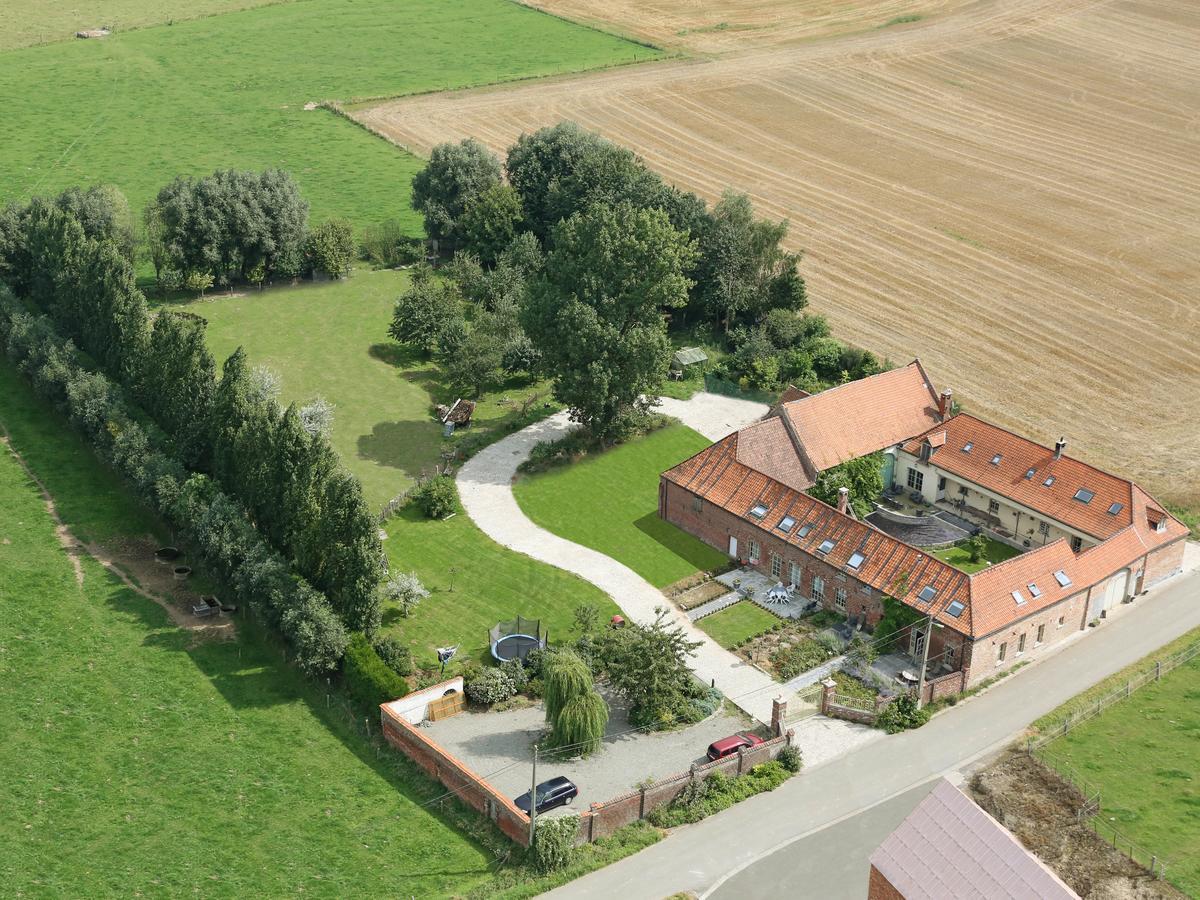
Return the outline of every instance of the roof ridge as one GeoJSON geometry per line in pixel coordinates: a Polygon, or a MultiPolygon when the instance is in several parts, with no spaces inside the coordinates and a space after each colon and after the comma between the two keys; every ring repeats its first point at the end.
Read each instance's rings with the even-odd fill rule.
{"type": "MultiPolygon", "coordinates": [[[[788,407],[814,398],[832,394],[841,389],[863,384],[865,382],[909,369],[915,365],[924,377],[925,373],[917,358],[913,361],[903,366],[875,373],[832,386],[813,394],[782,404],[783,407],[788,407]]],[[[925,382],[932,390],[932,386],[926,377],[925,382]]],[[[934,394],[933,398],[936,402],[937,398],[934,394]]]]}

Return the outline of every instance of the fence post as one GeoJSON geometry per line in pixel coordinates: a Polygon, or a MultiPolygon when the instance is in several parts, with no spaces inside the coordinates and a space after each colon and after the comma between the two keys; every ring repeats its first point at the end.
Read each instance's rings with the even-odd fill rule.
{"type": "Polygon", "coordinates": [[[1127,699],[1130,696],[1131,690],[1131,681],[1127,681],[1126,686],[1126,690],[1125,695],[1127,699]]]}
{"type": "Polygon", "coordinates": [[[643,819],[645,816],[646,792],[646,787],[643,783],[640,787],[639,819],[643,819]]]}
{"type": "Polygon", "coordinates": [[[736,771],[739,776],[743,773],[744,759],[744,747],[739,746],[737,750],[737,756],[738,758],[736,771]]]}
{"type": "Polygon", "coordinates": [[[1155,679],[1156,681],[1160,680],[1161,676],[1161,661],[1156,661],[1155,666],[1155,679]]]}

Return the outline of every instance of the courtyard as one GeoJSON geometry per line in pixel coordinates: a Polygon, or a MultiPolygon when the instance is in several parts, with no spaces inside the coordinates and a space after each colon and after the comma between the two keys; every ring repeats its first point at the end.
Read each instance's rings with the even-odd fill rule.
{"type": "MultiPolygon", "coordinates": [[[[611,711],[602,749],[586,758],[559,759],[551,752],[540,753],[537,774],[538,783],[560,775],[568,777],[580,790],[572,805],[550,813],[558,816],[572,810],[586,811],[591,803],[602,802],[635,789],[640,782],[658,779],[687,770],[694,763],[703,763],[708,745],[716,740],[752,728],[747,719],[725,705],[707,719],[689,727],[652,733],[636,730],[629,722],[627,709],[620,699],[598,686],[611,711]]],[[[546,730],[544,710],[540,702],[521,709],[481,712],[471,708],[459,715],[426,725],[427,735],[511,799],[531,789],[533,745],[546,730]]]]}

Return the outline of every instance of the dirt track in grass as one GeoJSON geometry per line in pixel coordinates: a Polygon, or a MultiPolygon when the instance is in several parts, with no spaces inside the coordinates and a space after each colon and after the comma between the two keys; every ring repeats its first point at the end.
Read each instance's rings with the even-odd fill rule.
{"type": "MultiPolygon", "coordinates": [[[[839,335],[902,362],[919,355],[939,386],[950,386],[968,409],[1048,443],[1065,433],[1076,455],[1137,478],[1166,500],[1200,506],[1200,139],[1196,128],[1200,115],[1200,4],[1162,0],[981,0],[910,23],[775,46],[753,30],[720,30],[735,50],[709,60],[683,60],[496,89],[412,97],[357,111],[359,121],[417,152],[470,134],[501,150],[523,133],[568,117],[634,149],[672,182],[712,199],[728,186],[749,192],[763,213],[792,221],[791,244],[807,253],[804,267],[814,308],[828,315],[839,335]]],[[[662,8],[685,8],[683,1],[661,0],[662,8]]]]}

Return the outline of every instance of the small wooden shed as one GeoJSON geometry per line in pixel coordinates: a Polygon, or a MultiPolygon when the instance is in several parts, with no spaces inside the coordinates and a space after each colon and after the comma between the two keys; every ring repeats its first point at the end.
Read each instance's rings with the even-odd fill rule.
{"type": "Polygon", "coordinates": [[[685,372],[689,366],[700,365],[703,372],[708,359],[707,354],[701,349],[696,347],[682,348],[675,353],[672,359],[671,367],[672,371],[685,372]]]}

